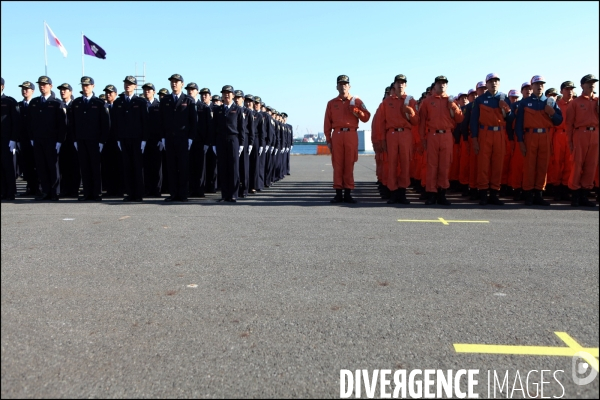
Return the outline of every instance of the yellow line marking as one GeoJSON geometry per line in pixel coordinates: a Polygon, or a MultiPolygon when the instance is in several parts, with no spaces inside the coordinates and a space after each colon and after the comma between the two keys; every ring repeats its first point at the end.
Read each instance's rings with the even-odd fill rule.
{"type": "Polygon", "coordinates": [[[401,222],[414,222],[435,223],[441,223],[444,225],[450,225],[450,223],[489,223],[489,221],[485,221],[481,220],[479,221],[457,220],[445,220],[444,218],[438,217],[438,219],[436,220],[404,220],[400,219],[396,221],[401,222]]]}
{"type": "Polygon", "coordinates": [[[474,353],[495,354],[518,355],[564,356],[572,357],[579,352],[583,352],[582,358],[598,372],[598,367],[599,348],[585,348],[579,345],[574,339],[564,332],[554,332],[568,347],[534,346],[495,345],[469,344],[453,344],[454,348],[457,353],[474,353]]]}
{"type": "Polygon", "coordinates": [[[440,222],[441,221],[444,225],[449,225],[448,221],[447,223],[443,218],[438,218],[440,222]]]}

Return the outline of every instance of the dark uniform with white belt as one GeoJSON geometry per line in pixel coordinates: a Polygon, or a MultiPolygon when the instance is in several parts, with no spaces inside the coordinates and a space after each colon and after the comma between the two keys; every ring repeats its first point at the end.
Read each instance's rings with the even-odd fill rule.
{"type": "Polygon", "coordinates": [[[19,128],[20,120],[18,103],[15,99],[9,96],[5,96],[3,92],[5,83],[3,78],[1,78],[2,95],[1,96],[1,138],[0,142],[1,148],[1,166],[2,170],[1,183],[1,196],[2,200],[14,200],[16,192],[15,171],[13,161],[13,153],[16,147],[16,143],[19,139],[19,128]]]}
{"type": "MultiPolygon", "coordinates": [[[[243,149],[240,158],[239,163],[240,185],[238,193],[238,198],[247,198],[249,191],[249,176],[250,164],[249,151],[253,145],[254,139],[254,132],[253,127],[254,113],[252,109],[245,106],[244,103],[245,96],[243,90],[235,90],[234,96],[237,105],[242,108],[245,120],[244,143],[243,149]]],[[[248,95],[249,99],[253,97],[252,95],[248,95]]]]}

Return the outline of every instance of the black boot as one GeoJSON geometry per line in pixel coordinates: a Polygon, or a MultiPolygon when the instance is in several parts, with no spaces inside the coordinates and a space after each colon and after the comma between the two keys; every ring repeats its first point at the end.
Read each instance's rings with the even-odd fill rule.
{"type": "Polygon", "coordinates": [[[425,200],[429,199],[430,195],[430,193],[425,191],[426,190],[423,190],[420,195],[419,198],[419,200],[425,200]]]}
{"type": "MultiPolygon", "coordinates": [[[[500,191],[499,192],[499,196],[505,197],[508,193],[508,186],[506,185],[501,185],[500,191]]],[[[490,191],[490,195],[492,194],[490,191]]]]}
{"type": "Polygon", "coordinates": [[[432,205],[436,204],[436,201],[437,193],[428,192],[424,192],[424,193],[426,196],[425,206],[426,205],[432,205]]]}
{"type": "Polygon", "coordinates": [[[580,190],[572,190],[571,202],[571,206],[574,207],[579,207],[580,205],[580,190]]]}
{"type": "Polygon", "coordinates": [[[336,189],[336,196],[329,202],[334,203],[339,203],[343,202],[342,189],[336,189]]]}
{"type": "Polygon", "coordinates": [[[563,196],[563,191],[564,185],[560,185],[556,187],[554,192],[554,196],[553,200],[556,201],[561,201],[563,196]]]}
{"type": "Polygon", "coordinates": [[[356,201],[351,195],[351,189],[344,189],[344,194],[343,201],[346,203],[354,204],[357,203],[357,199],[356,201]]]}
{"type": "Polygon", "coordinates": [[[490,190],[490,194],[488,202],[489,204],[502,206],[503,204],[504,206],[504,202],[499,199],[497,190],[490,190]]]}
{"type": "Polygon", "coordinates": [[[462,184],[462,192],[461,196],[464,197],[470,196],[469,195],[469,188],[468,184],[464,184],[463,186],[462,184]]]}
{"type": "Polygon", "coordinates": [[[387,204],[394,204],[398,202],[397,200],[398,196],[399,189],[392,191],[391,192],[390,198],[387,202],[387,204]]]}
{"type": "Polygon", "coordinates": [[[561,200],[564,201],[570,201],[571,199],[569,194],[569,190],[567,186],[565,185],[561,185],[561,200]]]}
{"type": "Polygon", "coordinates": [[[391,191],[386,187],[388,186],[383,186],[381,193],[381,198],[385,200],[390,199],[391,197],[391,191]]]}
{"type": "Polygon", "coordinates": [[[523,203],[527,206],[532,206],[533,204],[533,191],[529,190],[530,191],[524,191],[525,203],[523,203]]]}
{"type": "Polygon", "coordinates": [[[402,188],[398,189],[397,203],[408,205],[410,202],[406,197],[406,190],[405,188],[402,188]]]}
{"type": "Polygon", "coordinates": [[[470,195],[469,199],[472,200],[477,200],[479,197],[478,189],[476,188],[470,188],[469,191],[470,195]]]}
{"type": "Polygon", "coordinates": [[[437,201],[438,204],[448,206],[452,204],[446,199],[446,189],[439,188],[438,190],[437,201]]]}
{"type": "Polygon", "coordinates": [[[518,189],[514,189],[514,194],[513,201],[520,201],[524,200],[523,196],[523,192],[521,188],[516,188],[518,189]]]}
{"type": "Polygon", "coordinates": [[[555,188],[553,184],[547,184],[545,189],[546,195],[550,196],[554,195],[555,191],[555,188]]]}
{"type": "Polygon", "coordinates": [[[579,195],[580,199],[579,202],[580,206],[589,207],[594,207],[596,206],[595,202],[590,201],[589,198],[589,191],[583,189],[579,189],[580,194],[579,195]]]}
{"type": "Polygon", "coordinates": [[[550,202],[547,201],[543,199],[541,190],[534,190],[533,199],[533,204],[536,205],[546,206],[550,206],[550,202]]]}
{"type": "Polygon", "coordinates": [[[488,197],[487,190],[479,190],[479,196],[480,202],[479,200],[479,205],[487,205],[488,203],[488,197]]]}
{"type": "Polygon", "coordinates": [[[424,189],[422,185],[421,184],[421,180],[416,180],[415,178],[415,183],[413,187],[415,191],[415,192],[420,194],[424,192],[424,189]]]}

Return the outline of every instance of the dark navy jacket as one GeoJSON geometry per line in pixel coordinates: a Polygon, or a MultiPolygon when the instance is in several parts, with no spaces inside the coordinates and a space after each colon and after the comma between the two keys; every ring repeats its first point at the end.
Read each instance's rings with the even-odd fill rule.
{"type": "MultiPolygon", "coordinates": [[[[503,117],[501,109],[499,105],[500,99],[500,91],[493,95],[487,91],[484,94],[476,98],[471,109],[471,112],[469,120],[471,135],[472,138],[477,138],[479,133],[479,125],[498,126],[505,126],[506,122],[506,117],[503,117]],[[495,121],[488,124],[481,123],[480,119],[495,121]]],[[[510,103],[507,96],[505,102],[510,103]]]]}
{"type": "Polygon", "coordinates": [[[71,120],[69,124],[69,128],[73,136],[74,141],[86,140],[97,141],[104,144],[109,139],[110,123],[110,117],[104,101],[93,95],[88,104],[84,104],[83,97],[79,97],[73,100],[70,114],[71,120]]]}
{"type": "Polygon", "coordinates": [[[554,126],[558,126],[562,123],[563,119],[562,113],[556,102],[555,103],[553,108],[555,112],[551,118],[545,111],[546,102],[547,98],[543,94],[540,98],[532,94],[531,96],[521,101],[516,119],[515,130],[518,142],[522,142],[526,127],[527,128],[542,128],[548,130],[554,126]]]}
{"type": "Polygon", "coordinates": [[[245,124],[246,122],[244,116],[243,109],[234,103],[229,106],[229,110],[225,113],[225,105],[217,106],[213,109],[214,127],[214,138],[211,143],[218,143],[229,135],[238,135],[239,146],[244,146],[245,129],[245,124]]]}
{"type": "Polygon", "coordinates": [[[9,96],[2,94],[1,97],[1,138],[3,142],[12,141],[19,141],[20,122],[21,123],[19,112],[19,105],[15,99],[9,96]]]}
{"type": "Polygon", "coordinates": [[[149,144],[155,145],[162,139],[160,127],[161,125],[161,120],[160,113],[159,102],[155,97],[150,105],[146,100],[148,111],[148,120],[149,126],[147,140],[149,144]]]}
{"type": "Polygon", "coordinates": [[[180,93],[177,103],[174,103],[173,94],[165,95],[160,102],[161,124],[162,138],[182,138],[195,140],[197,135],[197,121],[196,100],[184,93],[180,93]]]}
{"type": "Polygon", "coordinates": [[[67,132],[66,117],[62,101],[56,98],[53,92],[43,104],[41,101],[41,96],[33,98],[29,105],[29,136],[30,140],[43,139],[50,139],[60,143],[64,141],[67,132]]]}
{"type": "Polygon", "coordinates": [[[125,96],[120,97],[115,100],[113,104],[113,111],[111,115],[111,119],[112,129],[115,135],[116,140],[129,139],[138,139],[146,142],[149,138],[149,117],[148,113],[147,100],[137,96],[134,94],[127,103],[125,96]]]}
{"type": "Polygon", "coordinates": [[[254,145],[256,133],[255,130],[255,124],[256,116],[253,110],[244,106],[244,112],[246,124],[247,141],[246,145],[251,146],[249,145],[254,145]]]}
{"type": "Polygon", "coordinates": [[[471,115],[472,108],[474,103],[469,103],[464,107],[463,114],[463,120],[460,124],[460,131],[464,141],[468,141],[469,135],[469,127],[471,115]]]}
{"type": "Polygon", "coordinates": [[[198,123],[197,127],[198,135],[197,140],[201,142],[204,145],[212,146],[211,142],[213,135],[213,111],[211,106],[204,103],[198,100],[197,107],[198,119],[198,123]]]}

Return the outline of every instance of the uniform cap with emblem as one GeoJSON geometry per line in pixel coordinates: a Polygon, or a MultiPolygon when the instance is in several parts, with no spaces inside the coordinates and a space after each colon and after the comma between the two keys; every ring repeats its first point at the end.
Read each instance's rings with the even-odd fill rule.
{"type": "Polygon", "coordinates": [[[234,93],[234,97],[244,97],[244,92],[241,90],[235,90],[234,93]]]}
{"type": "Polygon", "coordinates": [[[566,81],[562,83],[560,87],[561,90],[565,88],[574,88],[576,87],[574,83],[575,82],[570,81],[566,81]]]}
{"type": "Polygon", "coordinates": [[[337,77],[337,83],[350,83],[349,78],[347,75],[341,75],[337,77]]]}
{"type": "Polygon", "coordinates": [[[221,97],[218,95],[213,95],[211,99],[213,102],[217,101],[221,101],[221,97]]]}
{"type": "MultiPolygon", "coordinates": [[[[28,81],[26,81],[22,83],[24,84],[19,85],[19,87],[28,89],[35,90],[35,85],[32,83],[28,81]]],[[[4,84],[3,81],[2,84],[4,84]]]]}
{"type": "Polygon", "coordinates": [[[558,96],[558,94],[559,94],[555,88],[550,88],[545,91],[545,95],[546,97],[554,95],[554,96],[558,96]]]}
{"type": "Polygon", "coordinates": [[[234,88],[230,85],[226,85],[222,87],[221,93],[225,92],[229,92],[234,93],[234,88]]]}
{"type": "Polygon", "coordinates": [[[184,81],[183,77],[179,74],[174,74],[170,76],[168,80],[175,80],[179,81],[184,82],[184,81]]]}
{"type": "Polygon", "coordinates": [[[287,118],[288,117],[287,113],[283,112],[281,113],[282,117],[287,118]]]}
{"type": "Polygon", "coordinates": [[[161,88],[158,92],[159,95],[168,95],[170,94],[169,90],[165,88],[161,88]]]}
{"type": "Polygon", "coordinates": [[[395,76],[394,81],[395,82],[399,80],[402,81],[407,82],[407,79],[405,75],[403,74],[399,74],[395,76]]]}
{"type": "Polygon", "coordinates": [[[521,89],[522,89],[528,86],[531,86],[531,83],[529,82],[524,82],[523,84],[522,82],[521,89]]]}
{"type": "Polygon", "coordinates": [[[511,89],[508,94],[508,97],[519,97],[520,95],[516,89],[511,89]]]}
{"type": "Polygon", "coordinates": [[[80,84],[83,85],[93,85],[94,83],[94,79],[88,76],[83,76],[80,81],[80,84]]]}
{"type": "Polygon", "coordinates": [[[544,77],[540,75],[534,75],[531,80],[531,84],[536,83],[546,83],[546,81],[544,77]]]}
{"type": "Polygon", "coordinates": [[[448,83],[448,80],[446,76],[440,75],[441,76],[437,76],[434,81],[435,83],[440,82],[444,82],[448,83]]]}
{"type": "Polygon", "coordinates": [[[243,97],[246,99],[254,102],[254,96],[250,94],[247,94],[243,97]]]}
{"type": "Polygon", "coordinates": [[[47,76],[41,76],[37,79],[39,80],[35,83],[42,84],[52,84],[52,79],[47,76]]]}
{"type": "Polygon", "coordinates": [[[209,94],[210,96],[211,92],[210,89],[206,88],[202,88],[199,92],[201,94],[209,94]]]}
{"type": "Polygon", "coordinates": [[[486,88],[486,86],[485,82],[481,81],[477,83],[476,88],[476,89],[484,87],[482,88],[486,88]]]}
{"type": "Polygon", "coordinates": [[[126,76],[123,82],[127,83],[131,83],[132,84],[137,85],[137,79],[133,76],[126,76]]]}
{"type": "Polygon", "coordinates": [[[115,86],[111,84],[109,84],[102,90],[105,92],[110,92],[117,93],[117,90],[115,86]]]}
{"type": "Polygon", "coordinates": [[[73,90],[70,84],[66,83],[64,83],[59,86],[58,87],[59,90],[66,90],[73,91],[73,90]]]}
{"type": "Polygon", "coordinates": [[[144,89],[150,89],[154,91],[156,91],[155,86],[151,83],[146,83],[141,87],[144,89]]]}
{"type": "Polygon", "coordinates": [[[474,89],[469,89],[467,95],[470,95],[472,93],[476,93],[476,90],[474,89]]]}
{"type": "Polygon", "coordinates": [[[254,99],[254,101],[260,104],[262,100],[261,97],[257,96],[255,96],[254,99]]]}
{"type": "Polygon", "coordinates": [[[500,78],[498,74],[494,73],[488,73],[490,74],[486,75],[486,79],[485,80],[486,82],[492,79],[496,79],[500,80],[500,78]]]}
{"type": "Polygon", "coordinates": [[[199,89],[197,84],[193,82],[189,82],[185,88],[187,90],[193,90],[193,89],[197,90],[199,89]]]}
{"type": "Polygon", "coordinates": [[[580,82],[582,84],[589,82],[598,82],[598,80],[595,75],[591,74],[588,74],[583,77],[582,78],[580,82]]]}

